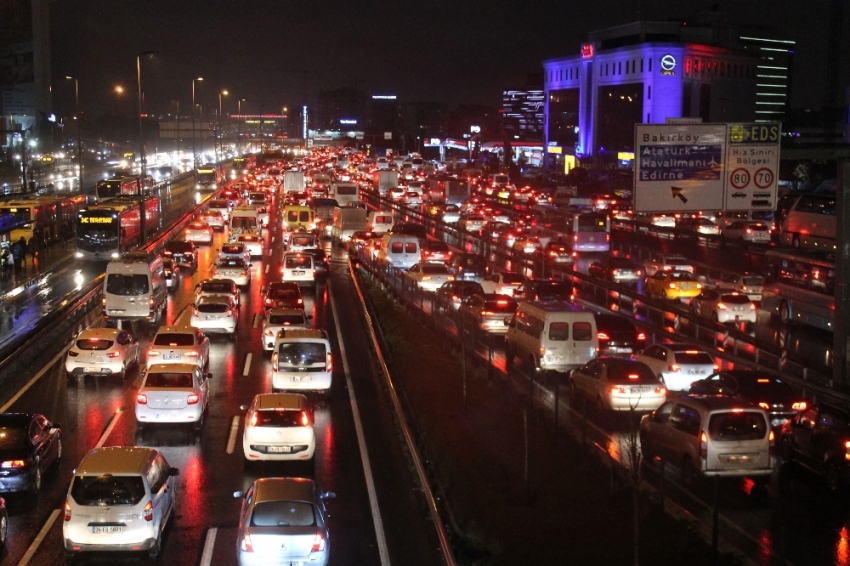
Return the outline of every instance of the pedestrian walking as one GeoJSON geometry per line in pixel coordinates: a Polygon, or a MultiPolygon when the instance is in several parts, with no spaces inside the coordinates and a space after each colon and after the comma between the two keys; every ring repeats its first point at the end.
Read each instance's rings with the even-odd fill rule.
{"type": "Polygon", "coordinates": [[[23,249],[21,246],[21,241],[16,241],[12,246],[12,252],[15,269],[15,273],[18,274],[21,272],[22,265],[23,249]]]}
{"type": "Polygon", "coordinates": [[[11,280],[13,276],[12,272],[14,267],[15,259],[10,245],[4,253],[5,259],[5,264],[4,268],[7,278],[7,279],[11,280]]]}

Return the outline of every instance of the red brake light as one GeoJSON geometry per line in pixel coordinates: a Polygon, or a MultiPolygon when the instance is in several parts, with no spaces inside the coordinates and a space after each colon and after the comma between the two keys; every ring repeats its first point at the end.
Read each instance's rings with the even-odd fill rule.
{"type": "Polygon", "coordinates": [[[26,466],[26,460],[8,460],[10,461],[5,461],[0,464],[0,468],[7,469],[22,468],[26,466]]]}
{"type": "Polygon", "coordinates": [[[700,459],[707,459],[707,436],[705,432],[702,432],[700,436],[700,459]]]}
{"type": "Polygon", "coordinates": [[[193,393],[188,395],[187,400],[187,404],[190,405],[198,404],[201,397],[197,394],[193,393]]]}
{"type": "Polygon", "coordinates": [[[325,540],[321,532],[317,532],[314,539],[313,545],[310,552],[319,552],[325,550],[325,540]]]}
{"type": "Polygon", "coordinates": [[[681,366],[677,364],[669,364],[668,367],[669,371],[673,372],[677,372],[681,370],[681,366]]]}
{"type": "Polygon", "coordinates": [[[139,393],[136,398],[136,402],[139,404],[147,404],[147,398],[145,394],[141,393],[139,393]]]}
{"type": "Polygon", "coordinates": [[[64,505],[64,521],[69,521],[71,520],[72,512],[70,504],[66,499],[66,501],[64,505]]]}
{"type": "Polygon", "coordinates": [[[160,352],[158,351],[153,350],[149,350],[147,354],[150,357],[155,357],[160,355],[160,352]]]}
{"type": "Polygon", "coordinates": [[[302,426],[308,426],[310,423],[310,419],[308,414],[305,410],[301,412],[300,421],[302,426]]]}
{"type": "Polygon", "coordinates": [[[197,357],[199,356],[198,352],[194,351],[190,351],[185,354],[188,357],[197,357]]]}
{"type": "Polygon", "coordinates": [[[193,308],[193,316],[197,317],[198,315],[199,317],[199,311],[196,307],[194,310],[193,308]]]}
{"type": "Polygon", "coordinates": [[[108,354],[107,353],[107,357],[112,358],[116,358],[120,357],[121,353],[116,351],[108,354]]]}
{"type": "Polygon", "coordinates": [[[765,410],[770,410],[771,407],[769,403],[765,402],[759,402],[758,405],[761,408],[765,410]]]}
{"type": "Polygon", "coordinates": [[[792,409],[798,411],[804,411],[806,410],[808,406],[806,401],[799,401],[801,402],[796,402],[792,404],[792,409]]]}
{"type": "Polygon", "coordinates": [[[718,303],[717,306],[718,309],[722,310],[726,310],[727,308],[727,306],[723,303],[718,303]]]}
{"type": "Polygon", "coordinates": [[[604,332],[598,332],[598,340],[609,340],[610,338],[608,334],[604,332]]]}
{"type": "Polygon", "coordinates": [[[246,533],[243,538],[241,544],[241,550],[245,552],[254,552],[252,545],[250,534],[246,533]]]}
{"type": "Polygon", "coordinates": [[[646,336],[645,333],[641,332],[639,332],[637,336],[637,340],[642,341],[646,340],[646,336]]]}
{"type": "Polygon", "coordinates": [[[329,351],[326,355],[326,371],[332,371],[333,365],[332,359],[332,355],[329,351]]]}

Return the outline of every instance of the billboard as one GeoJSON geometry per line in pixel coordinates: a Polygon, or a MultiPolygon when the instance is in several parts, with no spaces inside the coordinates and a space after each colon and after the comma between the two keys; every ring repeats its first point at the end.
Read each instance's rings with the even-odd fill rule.
{"type": "Polygon", "coordinates": [[[636,124],[635,129],[635,156],[634,211],[639,212],[686,212],[706,210],[722,210],[726,175],[726,148],[727,128],[726,124],[636,124]]]}
{"type": "Polygon", "coordinates": [[[781,123],[734,123],[729,125],[729,133],[727,157],[727,180],[725,210],[776,210],[778,195],[778,174],[780,151],[781,123]]]}

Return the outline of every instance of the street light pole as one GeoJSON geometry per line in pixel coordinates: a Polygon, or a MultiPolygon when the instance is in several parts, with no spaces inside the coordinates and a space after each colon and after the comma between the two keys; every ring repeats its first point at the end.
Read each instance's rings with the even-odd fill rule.
{"type": "Polygon", "coordinates": [[[140,203],[140,244],[144,244],[146,240],[145,230],[146,226],[146,205],[144,191],[144,180],[146,169],[146,162],[143,125],[142,90],[141,86],[140,63],[142,56],[149,57],[153,55],[153,51],[146,51],[138,54],[136,58],[137,68],[137,75],[139,124],[140,140],[140,173],[138,185],[138,191],[140,203]]]}
{"type": "Polygon", "coordinates": [[[79,93],[78,78],[71,76],[66,76],[66,80],[74,80],[75,86],[75,109],[77,125],[77,136],[78,138],[77,143],[79,170],[79,185],[78,189],[82,194],[83,188],[83,167],[81,145],[81,119],[79,111],[79,93]]]}
{"type": "Polygon", "coordinates": [[[223,113],[222,106],[222,96],[226,96],[230,93],[226,90],[222,90],[218,96],[219,100],[218,123],[218,133],[217,140],[219,152],[219,155],[217,155],[217,170],[220,166],[220,163],[224,156],[222,143],[223,139],[223,134],[222,117],[223,113]]]}
{"type": "Polygon", "coordinates": [[[238,100],[238,113],[239,117],[238,126],[238,134],[237,138],[239,143],[238,142],[237,152],[240,156],[244,153],[242,148],[244,145],[242,139],[242,120],[241,103],[247,100],[243,98],[238,100]]]}
{"type": "Polygon", "coordinates": [[[195,85],[196,81],[204,81],[203,77],[198,77],[192,80],[192,134],[193,142],[192,140],[193,156],[193,169],[197,170],[196,138],[195,115],[195,85]]]}

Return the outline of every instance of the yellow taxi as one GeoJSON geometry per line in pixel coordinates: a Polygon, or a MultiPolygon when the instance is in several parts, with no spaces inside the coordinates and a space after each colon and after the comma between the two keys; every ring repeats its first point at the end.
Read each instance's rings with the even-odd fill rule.
{"type": "Polygon", "coordinates": [[[692,273],[685,271],[659,271],[645,279],[645,292],[650,297],[657,297],[672,300],[690,299],[700,294],[702,290],[702,285],[695,280],[692,273]]]}

